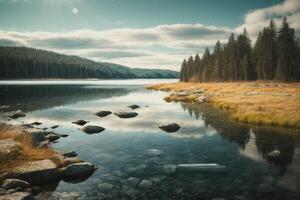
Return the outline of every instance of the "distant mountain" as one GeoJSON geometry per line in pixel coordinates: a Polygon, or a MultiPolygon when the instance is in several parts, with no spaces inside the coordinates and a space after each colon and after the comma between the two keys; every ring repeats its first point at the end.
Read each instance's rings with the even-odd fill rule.
{"type": "Polygon", "coordinates": [[[145,78],[178,78],[179,73],[175,71],[158,69],[147,69],[131,68],[117,64],[102,62],[97,62],[76,56],[72,56],[36,49],[24,47],[0,47],[0,79],[22,79],[45,78],[65,78],[67,79],[84,78],[113,79],[145,78]]]}

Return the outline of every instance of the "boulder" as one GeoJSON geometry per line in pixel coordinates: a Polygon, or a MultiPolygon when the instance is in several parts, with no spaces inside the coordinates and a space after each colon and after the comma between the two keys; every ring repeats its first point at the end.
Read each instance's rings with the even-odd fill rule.
{"type": "Polygon", "coordinates": [[[82,131],[88,134],[92,134],[99,133],[105,130],[105,128],[98,126],[89,125],[84,127],[83,126],[82,131]]]}
{"type": "Polygon", "coordinates": [[[172,123],[170,124],[159,126],[160,129],[166,132],[170,133],[178,131],[180,128],[180,126],[176,123],[172,123]]]}
{"type": "Polygon", "coordinates": [[[56,166],[52,161],[48,159],[43,160],[26,162],[23,164],[12,169],[11,168],[10,174],[11,178],[19,179],[27,182],[31,184],[32,185],[45,185],[51,183],[53,183],[59,180],[59,174],[56,166]]]}
{"type": "Polygon", "coordinates": [[[2,187],[7,190],[12,189],[20,188],[25,189],[30,187],[31,186],[28,182],[17,179],[7,179],[2,182],[2,187]]]}
{"type": "Polygon", "coordinates": [[[86,179],[93,174],[96,169],[97,169],[93,164],[85,162],[81,163],[77,163],[69,165],[68,166],[61,169],[60,168],[60,173],[63,180],[69,182],[77,182],[82,181],[86,179]]]}
{"type": "Polygon", "coordinates": [[[196,102],[201,103],[207,102],[208,101],[208,97],[203,95],[199,96],[197,99],[196,97],[196,102]]]}
{"type": "Polygon", "coordinates": [[[135,109],[141,108],[140,107],[140,106],[135,104],[133,105],[127,106],[130,108],[134,110],[135,109]]]}
{"type": "Polygon", "coordinates": [[[152,186],[152,181],[145,179],[144,179],[139,183],[139,187],[145,189],[147,189],[152,186]]]}
{"type": "Polygon", "coordinates": [[[30,124],[37,126],[38,126],[42,124],[41,122],[34,122],[30,124]]]}
{"type": "Polygon", "coordinates": [[[100,112],[96,112],[95,115],[99,117],[105,117],[113,113],[110,111],[98,111],[100,112]]]}
{"type": "Polygon", "coordinates": [[[88,124],[88,121],[82,120],[77,120],[71,123],[76,124],[82,126],[86,124],[87,122],[88,124]]]}
{"type": "Polygon", "coordinates": [[[30,134],[33,142],[34,147],[35,146],[39,146],[40,144],[41,143],[47,140],[46,137],[48,135],[54,132],[38,129],[34,128],[30,128],[25,130],[24,129],[24,134],[30,134]]]}
{"type": "Polygon", "coordinates": [[[21,149],[21,144],[11,139],[6,139],[4,140],[0,140],[0,164],[2,161],[7,162],[9,160],[15,159],[20,153],[21,149]]]}
{"type": "Polygon", "coordinates": [[[278,158],[281,154],[282,153],[278,150],[275,150],[267,154],[267,157],[271,159],[273,159],[278,158]]]}
{"type": "Polygon", "coordinates": [[[74,151],[69,151],[71,152],[66,152],[62,154],[64,157],[70,157],[68,158],[75,157],[77,156],[77,153],[74,151]]]}
{"type": "Polygon", "coordinates": [[[55,125],[51,127],[51,129],[55,129],[59,127],[59,125],[55,125]]]}
{"type": "Polygon", "coordinates": [[[10,116],[9,117],[13,119],[16,119],[21,117],[25,117],[26,116],[25,113],[24,113],[20,110],[12,112],[10,116]]]}
{"type": "Polygon", "coordinates": [[[135,112],[116,112],[118,113],[113,113],[120,118],[132,118],[137,116],[139,114],[135,112]]]}
{"type": "Polygon", "coordinates": [[[25,192],[13,192],[15,193],[11,193],[3,195],[0,196],[0,200],[32,200],[36,199],[29,193],[25,192]]]}
{"type": "Polygon", "coordinates": [[[53,142],[59,139],[61,137],[57,134],[55,133],[51,133],[47,135],[46,138],[48,141],[53,142]]]}
{"type": "Polygon", "coordinates": [[[60,137],[68,137],[70,135],[66,134],[60,134],[60,137]]]}

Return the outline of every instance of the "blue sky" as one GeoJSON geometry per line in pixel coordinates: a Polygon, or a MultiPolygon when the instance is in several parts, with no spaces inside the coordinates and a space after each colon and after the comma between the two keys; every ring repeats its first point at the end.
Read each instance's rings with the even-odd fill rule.
{"type": "Polygon", "coordinates": [[[254,39],[258,31],[267,24],[271,17],[275,17],[275,21],[279,23],[282,16],[287,15],[292,25],[296,26],[296,30],[300,29],[299,19],[300,15],[300,0],[215,0],[206,1],[202,0],[0,0],[0,46],[30,46],[89,58],[98,61],[107,61],[134,67],[178,69],[183,58],[191,54],[202,53],[205,47],[212,47],[217,40],[225,41],[231,32],[238,34],[245,27],[249,30],[250,36],[254,39]]]}

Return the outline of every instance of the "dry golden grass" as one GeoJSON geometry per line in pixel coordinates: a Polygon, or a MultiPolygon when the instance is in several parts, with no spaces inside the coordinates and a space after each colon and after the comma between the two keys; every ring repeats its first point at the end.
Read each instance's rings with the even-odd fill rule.
{"type": "Polygon", "coordinates": [[[1,123],[0,124],[0,140],[8,139],[10,138],[17,142],[21,143],[21,149],[20,153],[14,160],[10,161],[3,161],[3,159],[0,163],[0,172],[28,161],[32,161],[46,159],[50,159],[57,163],[58,162],[60,162],[57,157],[57,153],[51,148],[42,148],[42,149],[33,147],[32,137],[28,134],[20,134],[21,129],[1,123]]]}
{"type": "MultiPolygon", "coordinates": [[[[213,83],[182,83],[160,84],[147,87],[149,89],[168,91],[193,91],[199,89],[204,90],[206,95],[213,93],[217,95],[210,98],[211,103],[218,108],[229,111],[231,119],[240,122],[262,125],[278,126],[300,128],[300,83],[282,83],[257,81],[255,82],[228,82],[224,83],[219,82],[213,83]]],[[[179,97],[175,95],[170,95],[165,98],[166,101],[181,101],[194,102],[195,96],[191,95],[184,97],[179,97]]]]}

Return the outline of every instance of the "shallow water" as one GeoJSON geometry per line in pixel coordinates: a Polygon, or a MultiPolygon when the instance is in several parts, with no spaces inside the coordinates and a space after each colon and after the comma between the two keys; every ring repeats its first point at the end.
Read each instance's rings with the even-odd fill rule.
{"type": "Polygon", "coordinates": [[[26,117],[11,121],[11,123],[27,123],[38,121],[43,123],[40,127],[50,127],[54,125],[59,125],[55,132],[69,134],[68,138],[61,138],[59,143],[53,145],[55,149],[62,151],[75,150],[81,158],[96,165],[98,169],[89,179],[81,183],[75,184],[60,182],[55,191],[44,193],[39,198],[53,197],[55,199],[63,198],[86,199],[206,199],[221,198],[242,200],[243,199],[300,199],[300,137],[293,136],[297,130],[293,131],[285,129],[250,126],[232,122],[227,119],[227,115],[207,105],[197,105],[181,103],[167,103],[162,99],[166,94],[162,92],[144,90],[144,80],[108,81],[90,81],[54,81],[0,82],[0,105],[8,105],[28,112],[26,117]],[[167,165],[184,163],[218,163],[226,166],[226,172],[180,172],[170,173],[165,169],[167,165]],[[136,103],[142,107],[134,111],[139,114],[136,118],[128,119],[121,119],[113,115],[103,118],[96,117],[94,113],[101,110],[120,111],[131,110],[126,106],[136,103]],[[107,128],[103,133],[92,135],[87,135],[71,122],[78,119],[88,120],[90,125],[99,125],[107,128]],[[168,134],[157,128],[160,124],[177,122],[182,128],[176,133],[168,134]],[[273,160],[267,155],[274,150],[278,150],[282,153],[273,160]],[[143,187],[136,185],[144,178],[151,185],[143,187]],[[137,183],[127,180],[131,177],[136,177],[137,183]]]}

